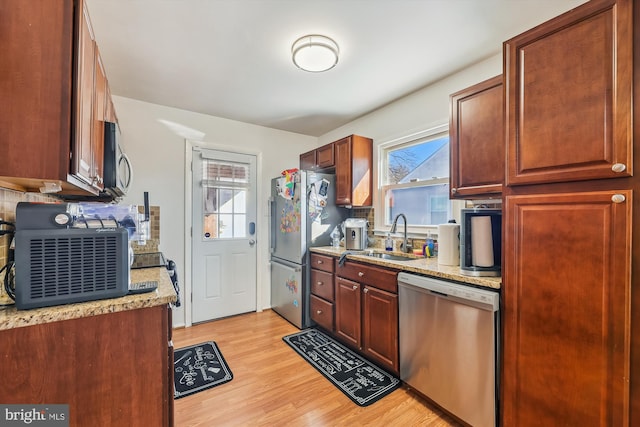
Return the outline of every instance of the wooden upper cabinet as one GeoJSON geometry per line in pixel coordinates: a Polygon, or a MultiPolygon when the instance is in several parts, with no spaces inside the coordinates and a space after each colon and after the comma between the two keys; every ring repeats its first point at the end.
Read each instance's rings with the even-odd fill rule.
{"type": "Polygon", "coordinates": [[[593,0],[503,43],[506,93],[507,185],[573,181],[631,176],[633,171],[632,157],[632,82],[633,58],[632,51],[633,25],[631,0],[593,0]]]}
{"type": "Polygon", "coordinates": [[[505,253],[509,254],[503,267],[504,299],[503,330],[502,425],[520,427],[562,425],[571,426],[629,426],[629,412],[630,338],[631,266],[632,190],[505,196],[505,253]]]}
{"type": "Polygon", "coordinates": [[[333,169],[335,165],[334,142],[323,146],[300,155],[300,169],[304,170],[319,171],[327,170],[328,171],[333,169]]]}
{"type": "Polygon", "coordinates": [[[450,95],[450,197],[455,198],[466,198],[478,196],[493,196],[501,194],[504,180],[505,146],[504,140],[503,77],[500,75],[450,95]]]}
{"type": "Polygon", "coordinates": [[[372,181],[373,155],[372,139],[355,135],[351,135],[335,142],[335,151],[336,195],[336,204],[340,206],[351,206],[356,207],[371,206],[372,202],[372,181]]]}
{"type": "Polygon", "coordinates": [[[94,101],[93,97],[95,81],[95,41],[85,2],[82,2],[81,11],[78,15],[78,47],[76,69],[76,82],[75,139],[73,145],[73,173],[88,184],[92,182],[92,169],[93,157],[92,148],[94,101]]]}
{"type": "Polygon", "coordinates": [[[316,159],[318,168],[321,169],[331,168],[335,166],[334,143],[324,145],[316,150],[316,159]]]}
{"type": "Polygon", "coordinates": [[[6,161],[0,162],[0,186],[21,191],[37,191],[47,183],[54,183],[61,187],[64,194],[96,195],[102,187],[103,151],[103,132],[101,127],[109,103],[109,114],[115,117],[101,61],[96,46],[86,5],[83,0],[29,0],[2,0],[3,25],[0,31],[0,51],[4,53],[0,65],[0,74],[13,76],[3,88],[3,97],[7,102],[0,103],[0,126],[3,130],[0,139],[6,161]],[[46,55],[42,55],[42,46],[46,46],[46,55]]]}
{"type": "Polygon", "coordinates": [[[317,168],[316,155],[316,151],[315,149],[308,152],[304,153],[300,155],[300,170],[314,170],[317,168]]]}

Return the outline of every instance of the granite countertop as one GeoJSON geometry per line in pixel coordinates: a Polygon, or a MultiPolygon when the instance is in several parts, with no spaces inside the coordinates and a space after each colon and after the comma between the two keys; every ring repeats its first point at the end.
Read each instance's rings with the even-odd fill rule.
{"type": "MultiPolygon", "coordinates": [[[[411,257],[416,259],[408,261],[396,261],[372,257],[362,254],[352,253],[347,255],[347,259],[364,262],[389,268],[393,268],[407,272],[411,272],[451,280],[462,283],[500,290],[502,282],[501,277],[478,277],[461,275],[459,266],[451,266],[439,265],[436,258],[425,258],[403,253],[389,252],[387,253],[402,255],[411,257]]],[[[345,252],[345,248],[321,247],[311,247],[311,252],[339,257],[345,252]]],[[[373,249],[368,249],[368,251],[381,252],[385,251],[373,249]]]]}
{"type": "Polygon", "coordinates": [[[158,288],[154,291],[114,298],[26,310],[17,310],[15,305],[0,307],[0,330],[4,330],[85,317],[168,304],[177,301],[177,296],[165,267],[157,267],[131,270],[131,279],[132,283],[147,281],[158,281],[158,288]]]}

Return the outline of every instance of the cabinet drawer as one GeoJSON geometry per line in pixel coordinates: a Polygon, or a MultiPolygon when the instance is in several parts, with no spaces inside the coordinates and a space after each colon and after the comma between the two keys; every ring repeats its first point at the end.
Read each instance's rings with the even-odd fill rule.
{"type": "Polygon", "coordinates": [[[324,328],[328,330],[333,332],[334,328],[334,304],[330,302],[324,300],[314,295],[310,295],[310,315],[311,319],[324,328]]]}
{"type": "Polygon", "coordinates": [[[332,273],[334,272],[334,258],[330,256],[316,254],[312,252],[311,257],[311,268],[320,270],[332,273]]]}
{"type": "Polygon", "coordinates": [[[364,284],[376,287],[376,288],[395,293],[397,293],[397,271],[358,263],[349,261],[346,261],[343,266],[338,266],[336,269],[336,275],[364,284]]]}
{"type": "Polygon", "coordinates": [[[326,300],[333,302],[334,300],[333,274],[328,272],[312,269],[311,272],[311,293],[320,297],[326,300]]]}

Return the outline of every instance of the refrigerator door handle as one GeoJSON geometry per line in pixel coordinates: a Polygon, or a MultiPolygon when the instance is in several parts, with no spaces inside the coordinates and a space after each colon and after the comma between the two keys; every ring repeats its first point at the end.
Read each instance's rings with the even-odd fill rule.
{"type": "Polygon", "coordinates": [[[287,269],[291,270],[295,272],[300,272],[302,269],[300,265],[281,260],[277,260],[272,259],[271,262],[279,265],[287,269]]]}
{"type": "Polygon", "coordinates": [[[276,247],[276,235],[275,237],[276,229],[276,221],[275,202],[273,197],[270,197],[268,201],[269,207],[269,212],[271,220],[270,231],[270,238],[269,253],[275,253],[276,247]]]}

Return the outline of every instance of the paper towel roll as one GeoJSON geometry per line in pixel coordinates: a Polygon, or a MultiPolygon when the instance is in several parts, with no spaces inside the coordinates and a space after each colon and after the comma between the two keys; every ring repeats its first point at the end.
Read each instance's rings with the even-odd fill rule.
{"type": "Polygon", "coordinates": [[[449,223],[438,225],[438,264],[456,266],[460,264],[460,239],[459,241],[460,228],[459,224],[449,223]]]}
{"type": "Polygon", "coordinates": [[[493,241],[492,234],[491,216],[473,216],[471,219],[471,249],[472,265],[479,267],[492,267],[494,264],[493,241]]]}

